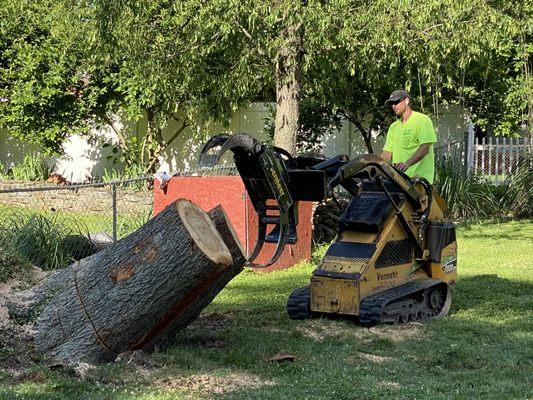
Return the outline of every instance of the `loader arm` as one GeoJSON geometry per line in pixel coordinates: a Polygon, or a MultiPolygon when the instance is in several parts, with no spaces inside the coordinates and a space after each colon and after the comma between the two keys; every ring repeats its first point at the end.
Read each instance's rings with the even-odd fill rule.
{"type": "Polygon", "coordinates": [[[373,154],[367,154],[351,161],[340,168],[335,176],[329,182],[329,192],[339,185],[343,185],[348,181],[355,178],[366,179],[377,182],[387,180],[399,188],[406,196],[416,209],[422,207],[420,203],[420,193],[416,191],[413,185],[413,181],[406,175],[395,169],[392,165],[382,158],[373,154]]]}
{"type": "Polygon", "coordinates": [[[388,162],[379,156],[372,154],[367,154],[351,161],[340,168],[335,176],[329,181],[328,190],[330,192],[338,185],[344,186],[346,182],[350,182],[356,179],[367,179],[376,183],[387,196],[389,200],[395,209],[398,219],[403,230],[414,246],[418,258],[422,258],[424,253],[426,232],[432,196],[432,188],[428,181],[423,178],[416,178],[412,179],[397,170],[388,162]],[[412,205],[418,215],[416,219],[420,229],[415,232],[414,228],[409,223],[401,211],[397,203],[387,187],[392,184],[401,191],[412,205]],[[420,187],[420,191],[415,188],[420,187]]]}

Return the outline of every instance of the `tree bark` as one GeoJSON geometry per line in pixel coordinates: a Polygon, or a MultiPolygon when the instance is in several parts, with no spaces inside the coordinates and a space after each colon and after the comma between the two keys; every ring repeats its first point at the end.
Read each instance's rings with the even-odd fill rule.
{"type": "Polygon", "coordinates": [[[241,271],[245,260],[242,250],[222,209],[218,207],[211,211],[209,216],[190,201],[178,199],[137,231],[112,246],[52,275],[28,295],[30,314],[39,314],[35,324],[36,333],[34,339],[36,347],[59,361],[69,363],[83,360],[95,363],[111,361],[120,353],[130,350],[149,349],[171,343],[177,331],[193,321],[229,281],[241,271]]]}
{"type": "MultiPolygon", "coordinates": [[[[208,213],[221,237],[228,248],[232,256],[233,262],[231,266],[217,274],[214,280],[206,280],[198,289],[197,297],[196,301],[187,308],[179,318],[175,319],[169,327],[163,333],[146,345],[144,349],[150,350],[156,347],[166,347],[175,343],[176,333],[180,330],[184,328],[196,319],[204,308],[209,305],[220,291],[237,275],[241,272],[246,261],[243,248],[237,238],[237,234],[222,207],[219,205],[208,213]]],[[[143,347],[133,347],[132,350],[137,350],[143,347]]]]}
{"type": "Polygon", "coordinates": [[[301,22],[297,22],[288,26],[281,34],[285,37],[285,41],[278,51],[276,59],[276,97],[277,101],[274,140],[275,145],[284,149],[292,154],[296,154],[297,146],[297,135],[299,127],[300,107],[300,97],[301,87],[300,78],[303,48],[303,26],[301,22]]]}

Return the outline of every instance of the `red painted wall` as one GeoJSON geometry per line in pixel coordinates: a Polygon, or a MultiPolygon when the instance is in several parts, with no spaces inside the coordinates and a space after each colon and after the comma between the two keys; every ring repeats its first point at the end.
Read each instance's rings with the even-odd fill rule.
{"type": "MultiPolygon", "coordinates": [[[[159,188],[160,183],[156,180],[154,184],[154,214],[158,213],[171,203],[179,198],[185,198],[191,200],[205,211],[209,211],[217,205],[221,204],[232,223],[244,248],[249,255],[253,249],[257,233],[257,215],[248,197],[241,178],[237,176],[219,176],[217,177],[173,177],[168,183],[164,190],[159,188]]],[[[287,245],[277,262],[268,268],[261,270],[266,272],[280,269],[287,268],[303,260],[310,260],[311,255],[312,211],[312,202],[299,202],[298,207],[299,224],[297,228],[298,242],[293,245],[287,245]]],[[[255,262],[260,263],[266,263],[274,251],[276,244],[266,243],[255,262]]],[[[269,226],[267,232],[274,226],[269,226]]]]}

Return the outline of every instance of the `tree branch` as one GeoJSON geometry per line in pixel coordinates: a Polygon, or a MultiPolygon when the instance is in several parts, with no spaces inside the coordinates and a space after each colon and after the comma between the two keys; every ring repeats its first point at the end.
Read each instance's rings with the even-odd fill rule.
{"type": "Polygon", "coordinates": [[[192,124],[188,123],[184,120],[181,127],[177,129],[175,133],[173,135],[164,145],[161,150],[161,152],[165,151],[168,147],[183,131],[185,129],[191,125],[192,124]]]}
{"type": "Polygon", "coordinates": [[[373,150],[372,145],[370,141],[370,132],[366,129],[363,126],[359,119],[357,118],[349,112],[348,113],[345,109],[341,109],[340,112],[341,114],[356,126],[357,130],[359,130],[362,136],[366,146],[369,153],[373,153],[373,150]]]}
{"type": "Polygon", "coordinates": [[[103,113],[102,118],[111,128],[117,137],[119,142],[119,147],[124,150],[128,150],[129,149],[124,137],[120,131],[115,125],[114,121],[105,113],[103,113]]]}

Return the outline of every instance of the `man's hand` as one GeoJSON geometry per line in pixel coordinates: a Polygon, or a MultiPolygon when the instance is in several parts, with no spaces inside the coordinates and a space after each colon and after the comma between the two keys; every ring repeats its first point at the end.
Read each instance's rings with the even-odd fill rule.
{"type": "Polygon", "coordinates": [[[426,143],[421,145],[420,146],[413,156],[408,160],[402,163],[398,163],[394,164],[394,167],[400,171],[404,172],[407,169],[418,162],[425,156],[429,153],[430,146],[431,144],[426,143]]]}
{"type": "Polygon", "coordinates": [[[406,163],[398,163],[394,164],[394,167],[400,171],[403,172],[409,168],[409,165],[406,163]]]}

